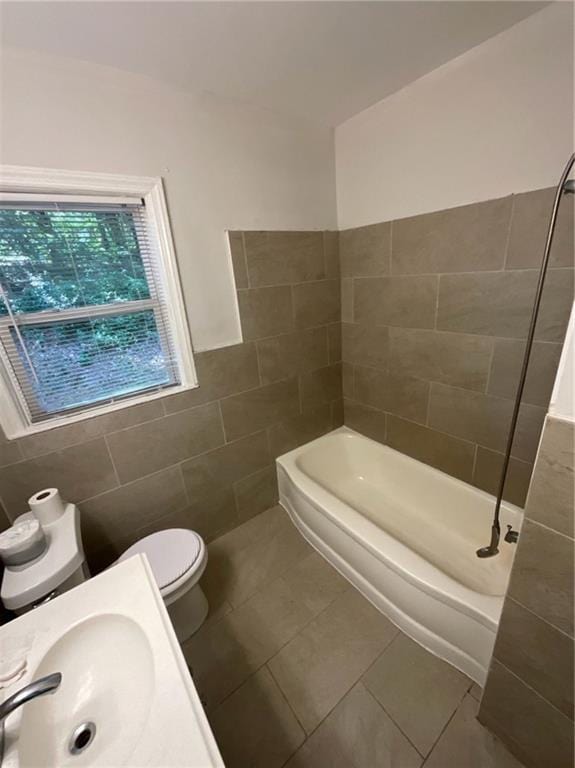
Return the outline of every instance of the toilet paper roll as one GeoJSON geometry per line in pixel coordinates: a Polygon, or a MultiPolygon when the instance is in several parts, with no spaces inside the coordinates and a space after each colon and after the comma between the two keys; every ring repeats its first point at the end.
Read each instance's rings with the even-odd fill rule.
{"type": "Polygon", "coordinates": [[[57,488],[49,488],[36,492],[28,501],[31,511],[38,520],[41,525],[49,524],[55,521],[63,514],[65,507],[57,488]]]}

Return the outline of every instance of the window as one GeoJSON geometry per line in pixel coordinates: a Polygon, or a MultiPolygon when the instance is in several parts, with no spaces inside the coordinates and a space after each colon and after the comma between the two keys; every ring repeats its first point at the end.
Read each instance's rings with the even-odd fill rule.
{"type": "Polygon", "coordinates": [[[5,428],[10,436],[35,431],[190,386],[196,383],[172,252],[162,254],[161,229],[167,234],[167,220],[156,203],[164,201],[157,180],[148,180],[156,196],[88,195],[12,191],[0,193],[0,337],[4,401],[8,400],[12,416],[5,428]]]}

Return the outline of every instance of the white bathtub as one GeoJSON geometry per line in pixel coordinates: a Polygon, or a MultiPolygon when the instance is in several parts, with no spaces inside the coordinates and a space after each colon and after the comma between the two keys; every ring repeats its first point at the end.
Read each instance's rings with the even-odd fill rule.
{"type": "MultiPolygon", "coordinates": [[[[501,542],[499,556],[480,560],[474,552],[489,541],[495,497],[344,427],[277,458],[280,502],[305,538],[406,634],[483,685],[491,655],[516,545],[501,542]]],[[[523,511],[507,503],[501,507],[502,532],[508,523],[519,530],[523,511]]]]}

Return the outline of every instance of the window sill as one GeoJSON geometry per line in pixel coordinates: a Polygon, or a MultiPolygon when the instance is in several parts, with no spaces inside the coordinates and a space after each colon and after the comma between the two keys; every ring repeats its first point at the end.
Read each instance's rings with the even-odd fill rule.
{"type": "Polygon", "coordinates": [[[6,439],[10,441],[78,423],[86,420],[132,407],[198,388],[199,384],[177,385],[158,392],[133,397],[117,403],[108,404],[69,416],[29,425],[10,429],[7,424],[3,424],[6,439]]]}

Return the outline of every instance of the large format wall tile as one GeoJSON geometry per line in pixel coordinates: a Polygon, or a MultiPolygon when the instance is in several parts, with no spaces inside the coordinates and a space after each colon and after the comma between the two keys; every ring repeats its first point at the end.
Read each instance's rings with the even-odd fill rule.
{"type": "MultiPolygon", "coordinates": [[[[535,342],[532,348],[522,401],[547,408],[549,403],[554,383],[561,352],[561,344],[546,342],[535,342]]],[[[489,379],[488,392],[496,396],[514,399],[516,394],[525,350],[525,342],[511,339],[496,339],[494,352],[489,379]]]]}
{"type": "Polygon", "coordinates": [[[392,272],[405,274],[463,272],[499,269],[503,267],[512,200],[508,197],[403,219],[393,222],[392,272]]]}
{"type": "Polygon", "coordinates": [[[232,262],[236,290],[244,289],[249,287],[243,237],[243,233],[238,231],[230,231],[228,234],[229,245],[232,262]]]}
{"type": "Polygon", "coordinates": [[[199,353],[195,357],[197,375],[199,384],[197,388],[166,397],[163,402],[167,414],[179,411],[253,388],[259,385],[258,363],[255,344],[251,343],[245,343],[199,353]]]}
{"type": "Polygon", "coordinates": [[[396,373],[444,383],[468,389],[484,391],[487,383],[492,353],[493,343],[489,338],[465,334],[398,328],[390,328],[390,353],[389,360],[390,370],[396,373]]]}
{"type": "Polygon", "coordinates": [[[511,671],[568,717],[573,718],[574,698],[573,694],[574,654],[574,640],[511,599],[506,599],[502,614],[493,655],[511,671]]]}
{"type": "Polygon", "coordinates": [[[494,661],[491,668],[489,677],[482,700],[478,720],[502,738],[509,747],[525,764],[529,768],[566,768],[573,764],[573,722],[534,691],[498,662],[494,661]]]}
{"type": "Polygon", "coordinates": [[[390,329],[386,326],[376,326],[342,323],[342,357],[345,362],[354,365],[361,365],[384,370],[388,368],[389,358],[389,337],[390,329]]]}
{"type": "Polygon", "coordinates": [[[319,437],[332,429],[331,410],[331,403],[325,403],[315,408],[307,409],[304,414],[297,414],[282,421],[268,428],[268,436],[271,455],[273,459],[303,444],[319,437]]]}
{"type": "Polygon", "coordinates": [[[471,443],[395,416],[387,415],[387,442],[389,446],[416,459],[458,478],[471,482],[475,451],[475,446],[471,443]]]}
{"type": "Polygon", "coordinates": [[[322,326],[275,337],[257,342],[257,350],[262,384],[268,384],[328,365],[328,331],[326,326],[322,326]]]}
{"type": "MultiPolygon", "coordinates": [[[[556,189],[545,189],[514,196],[513,211],[506,263],[506,269],[539,268],[541,263],[556,189]]],[[[574,199],[563,194],[560,206],[550,257],[550,266],[573,267],[575,263],[574,240],[574,199]]]]}
{"type": "Polygon", "coordinates": [[[292,378],[227,398],[221,401],[221,408],[226,437],[227,440],[233,440],[252,433],[297,414],[299,410],[299,391],[297,379],[292,378]]]}
{"type": "Polygon", "coordinates": [[[573,540],[545,527],[526,519],[521,530],[517,553],[512,571],[508,592],[510,596],[536,614],[568,634],[573,635],[573,609],[574,589],[573,585],[574,563],[574,555],[573,540]]]}
{"type": "Polygon", "coordinates": [[[386,422],[389,417],[383,412],[372,407],[366,406],[351,399],[344,399],[344,418],[346,426],[351,428],[367,437],[382,443],[386,443],[386,422]]]}
{"type": "Polygon", "coordinates": [[[537,469],[530,489],[526,513],[528,517],[573,538],[574,532],[574,511],[575,505],[574,494],[575,482],[574,473],[575,455],[574,446],[575,428],[572,423],[548,416],[537,458],[537,469]]]}
{"type": "MultiPolygon", "coordinates": [[[[477,452],[473,475],[473,484],[493,495],[497,495],[503,466],[504,454],[490,450],[481,446],[477,446],[477,452]]],[[[521,507],[525,505],[526,498],[533,467],[532,463],[526,462],[512,457],[509,464],[503,495],[504,499],[521,507]]]]}
{"type": "MultiPolygon", "coordinates": [[[[538,276],[537,270],[477,273],[473,274],[442,275],[440,280],[437,329],[514,338],[526,338],[538,276]]],[[[547,276],[535,335],[538,340],[561,342],[564,336],[573,299],[573,276],[571,270],[550,270],[547,276]]]]}
{"type": "Polygon", "coordinates": [[[271,461],[265,432],[260,432],[230,443],[191,459],[184,461],[182,465],[183,478],[190,499],[205,497],[225,486],[230,486],[234,482],[267,466],[271,461]]]}
{"type": "Polygon", "coordinates": [[[391,240],[391,223],[382,223],[341,231],[339,237],[339,243],[341,266],[342,277],[375,276],[389,274],[390,266],[391,240]]]}
{"type": "Polygon", "coordinates": [[[78,502],[116,487],[118,484],[108,449],[104,438],[99,438],[79,445],[7,466],[0,470],[0,482],[1,496],[6,512],[11,519],[28,510],[27,499],[37,491],[47,487],[58,487],[66,500],[78,502]]]}
{"type": "Polygon", "coordinates": [[[292,286],[294,315],[295,328],[306,328],[333,323],[340,321],[341,311],[340,284],[339,280],[326,280],[308,283],[303,283],[292,286]]]}
{"type": "Polygon", "coordinates": [[[274,287],[238,291],[238,301],[243,335],[245,341],[252,340],[289,332],[293,330],[293,313],[291,287],[287,286],[274,287]]]}
{"type": "MultiPolygon", "coordinates": [[[[477,443],[485,447],[501,452],[505,450],[513,405],[512,401],[443,385],[432,383],[429,407],[429,426],[439,430],[477,443]]],[[[521,408],[512,453],[515,457],[528,461],[534,459],[545,414],[544,409],[524,404],[521,408]]]]}
{"type": "Polygon", "coordinates": [[[161,419],[114,433],[107,437],[110,452],[121,482],[125,483],[209,450],[223,444],[224,438],[218,404],[209,404],[183,411],[161,419]]]}
{"type": "Polygon", "coordinates": [[[418,379],[382,372],[373,368],[356,367],[354,393],[355,399],[363,404],[407,418],[413,421],[424,423],[426,419],[429,396],[429,382],[418,379]]]}
{"type": "Polygon", "coordinates": [[[434,275],[406,276],[375,278],[360,278],[354,280],[354,321],[364,324],[385,325],[419,328],[434,328],[439,277],[434,275]]]}
{"type": "Polygon", "coordinates": [[[320,280],[326,276],[323,249],[323,232],[312,232],[280,231],[260,232],[244,232],[244,239],[249,285],[253,288],[303,282],[309,280],[320,280]]]}
{"type": "Polygon", "coordinates": [[[304,413],[308,410],[312,410],[323,404],[336,400],[341,399],[342,387],[342,378],[341,365],[340,363],[318,369],[312,372],[304,374],[300,378],[300,387],[301,409],[304,413]]]}

